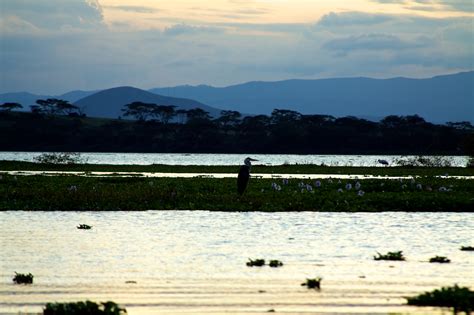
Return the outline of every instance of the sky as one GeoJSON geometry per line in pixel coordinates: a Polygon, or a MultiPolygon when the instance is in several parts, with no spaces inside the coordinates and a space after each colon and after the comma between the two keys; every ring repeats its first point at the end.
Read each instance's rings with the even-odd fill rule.
{"type": "Polygon", "coordinates": [[[75,89],[94,90],[127,85],[145,89],[188,84],[224,86],[250,81],[272,81],[297,78],[305,79],[361,76],[379,78],[399,77],[421,78],[474,69],[474,4],[473,0],[220,0],[0,0],[0,93],[25,91],[41,94],[60,94],[75,89]]]}

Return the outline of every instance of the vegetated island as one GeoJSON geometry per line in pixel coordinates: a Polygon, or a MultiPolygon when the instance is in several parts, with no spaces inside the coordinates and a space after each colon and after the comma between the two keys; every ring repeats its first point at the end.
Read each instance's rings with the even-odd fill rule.
{"type": "Polygon", "coordinates": [[[474,176],[474,168],[440,167],[436,168],[388,167],[334,167],[307,165],[255,166],[251,173],[313,174],[312,179],[252,178],[243,196],[237,195],[236,178],[217,178],[198,176],[198,174],[225,172],[238,174],[238,166],[178,166],[156,165],[143,166],[129,165],[98,165],[82,164],[62,165],[1,161],[0,166],[0,210],[200,210],[223,211],[440,211],[458,212],[474,210],[474,179],[447,178],[442,175],[474,176]],[[139,172],[176,172],[196,173],[196,177],[185,178],[148,177],[139,172]],[[58,170],[66,173],[52,176],[37,175],[23,176],[10,174],[4,171],[35,171],[58,170]],[[359,175],[358,179],[317,178],[319,174],[346,174],[359,175]],[[89,176],[91,171],[112,172],[106,176],[89,176]],[[389,179],[383,176],[409,175],[414,177],[401,179],[389,179]],[[364,174],[381,176],[380,179],[364,179],[364,174]],[[83,176],[76,174],[67,174],[68,170],[83,172],[83,176]],[[120,176],[114,172],[128,172],[127,176],[120,176]]]}

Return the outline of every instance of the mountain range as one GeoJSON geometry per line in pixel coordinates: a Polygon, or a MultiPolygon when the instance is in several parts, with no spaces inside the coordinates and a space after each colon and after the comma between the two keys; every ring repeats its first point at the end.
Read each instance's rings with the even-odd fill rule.
{"type": "Polygon", "coordinates": [[[410,115],[417,114],[431,122],[443,123],[449,121],[474,121],[474,71],[470,71],[424,79],[395,78],[389,79],[353,78],[318,79],[314,80],[290,80],[271,82],[251,82],[225,87],[215,87],[203,85],[156,88],[146,91],[131,87],[120,87],[99,91],[73,91],[57,96],[37,95],[25,92],[0,94],[0,103],[11,102],[18,102],[28,109],[37,99],[56,98],[67,100],[82,108],[89,117],[99,117],[116,118],[122,114],[123,105],[136,101],[166,105],[174,105],[184,109],[199,107],[217,117],[222,109],[233,110],[249,114],[270,114],[273,109],[290,109],[306,114],[326,114],[338,117],[351,115],[361,117],[381,118],[390,115],[410,115]]]}

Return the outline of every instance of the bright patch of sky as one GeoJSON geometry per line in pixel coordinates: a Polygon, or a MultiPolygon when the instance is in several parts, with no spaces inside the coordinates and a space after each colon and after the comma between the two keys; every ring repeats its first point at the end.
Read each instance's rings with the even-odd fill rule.
{"type": "Polygon", "coordinates": [[[187,84],[208,84],[220,86],[255,80],[277,80],[293,78],[313,78],[363,76],[384,78],[397,76],[422,77],[474,69],[474,17],[472,0],[265,0],[62,0],[0,0],[0,92],[25,90],[38,93],[60,93],[74,89],[98,89],[122,85],[131,85],[142,88],[187,84]]]}

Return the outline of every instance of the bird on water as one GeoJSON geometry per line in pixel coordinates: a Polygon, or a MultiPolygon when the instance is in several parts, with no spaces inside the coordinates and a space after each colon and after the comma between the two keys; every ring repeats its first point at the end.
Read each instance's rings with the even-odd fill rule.
{"type": "Polygon", "coordinates": [[[242,195],[247,187],[250,176],[251,162],[254,161],[258,161],[258,160],[247,157],[244,161],[244,165],[241,166],[239,172],[237,182],[237,186],[239,195],[242,195]]]}

